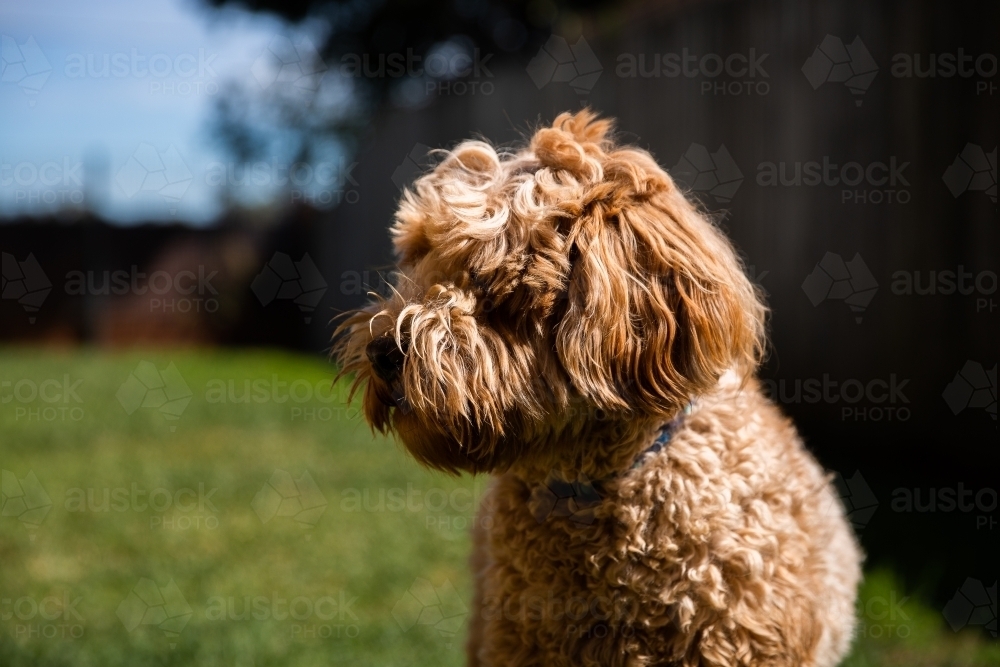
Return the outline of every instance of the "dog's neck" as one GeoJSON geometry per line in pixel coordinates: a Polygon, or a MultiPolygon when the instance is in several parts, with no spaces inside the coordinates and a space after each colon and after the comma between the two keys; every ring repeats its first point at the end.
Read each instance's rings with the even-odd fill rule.
{"type": "Polygon", "coordinates": [[[693,410],[702,409],[744,389],[744,376],[731,369],[721,376],[716,386],[669,414],[643,415],[619,418],[595,418],[592,414],[586,419],[569,422],[550,432],[533,439],[529,448],[532,455],[519,460],[508,469],[527,483],[542,483],[554,473],[568,480],[584,477],[590,480],[608,480],[628,472],[656,442],[665,427],[677,429],[683,416],[693,410]]]}
{"type": "Polygon", "coordinates": [[[512,465],[510,471],[528,483],[541,483],[554,473],[570,480],[583,477],[593,480],[608,479],[627,472],[648,453],[663,431],[664,426],[672,422],[682,411],[672,416],[646,416],[614,420],[609,419],[591,420],[570,424],[559,432],[543,439],[534,449],[534,455],[512,465]]]}

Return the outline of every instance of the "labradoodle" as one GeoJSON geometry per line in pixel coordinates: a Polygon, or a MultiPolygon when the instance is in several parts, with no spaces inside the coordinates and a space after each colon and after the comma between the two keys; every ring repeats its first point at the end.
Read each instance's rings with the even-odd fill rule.
{"type": "Polygon", "coordinates": [[[399,263],[392,295],[348,316],[338,329],[337,357],[363,393],[364,415],[376,430],[393,432],[418,461],[435,469],[493,475],[473,532],[474,597],[468,640],[468,664],[490,666],[834,666],[850,648],[862,556],[829,478],[804,447],[794,427],[762,393],[754,374],[765,347],[765,307],[730,243],[644,150],[614,143],[609,122],[587,111],[561,115],[517,150],[503,152],[482,141],[461,142],[403,194],[391,233],[399,263]]]}

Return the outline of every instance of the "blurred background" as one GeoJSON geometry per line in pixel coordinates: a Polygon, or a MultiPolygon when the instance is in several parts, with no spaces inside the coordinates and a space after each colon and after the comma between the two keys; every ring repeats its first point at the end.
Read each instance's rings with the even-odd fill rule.
{"type": "Polygon", "coordinates": [[[3,504],[0,527],[0,663],[9,664],[461,665],[469,592],[467,535],[483,480],[443,477],[420,470],[390,440],[371,437],[327,359],[332,317],[381,291],[393,261],[386,231],[401,191],[434,158],[428,152],[473,136],[512,145],[563,111],[587,106],[616,119],[622,139],[647,148],[731,235],[771,307],[772,352],[761,373],[770,394],[796,421],[809,447],[832,473],[868,557],[858,642],[847,665],[996,665],[998,532],[996,407],[998,226],[997,211],[997,2],[643,1],[258,2],[9,0],[0,7],[0,424],[3,504]]]}

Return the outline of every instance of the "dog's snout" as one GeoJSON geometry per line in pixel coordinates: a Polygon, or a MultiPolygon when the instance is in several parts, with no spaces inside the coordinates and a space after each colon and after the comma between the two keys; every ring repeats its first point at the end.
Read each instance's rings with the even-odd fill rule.
{"type": "Polygon", "coordinates": [[[393,382],[402,370],[405,354],[400,348],[393,337],[386,335],[373,340],[366,346],[366,353],[376,376],[387,382],[393,382]]]}

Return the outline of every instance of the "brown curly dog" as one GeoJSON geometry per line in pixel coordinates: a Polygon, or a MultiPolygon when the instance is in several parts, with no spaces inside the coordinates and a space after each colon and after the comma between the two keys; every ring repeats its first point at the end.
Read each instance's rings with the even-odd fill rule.
{"type": "Polygon", "coordinates": [[[492,489],[479,509],[473,557],[476,590],[468,646],[469,664],[501,667],[534,665],[833,666],[848,651],[854,628],[854,603],[862,558],[831,483],[803,445],[793,425],[762,394],[754,374],[764,349],[765,309],[729,241],[687,198],[645,150],[613,143],[610,122],[585,111],[561,115],[517,151],[499,151],[481,140],[461,143],[403,194],[392,232],[399,265],[393,295],[349,316],[340,327],[336,355],[364,393],[364,413],[375,429],[394,432],[421,463],[443,470],[493,473],[492,489]]]}

